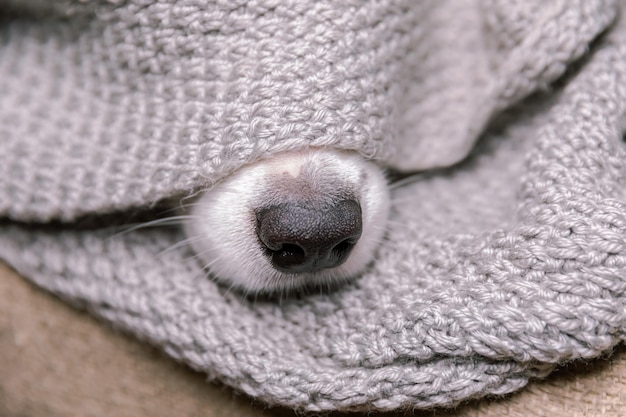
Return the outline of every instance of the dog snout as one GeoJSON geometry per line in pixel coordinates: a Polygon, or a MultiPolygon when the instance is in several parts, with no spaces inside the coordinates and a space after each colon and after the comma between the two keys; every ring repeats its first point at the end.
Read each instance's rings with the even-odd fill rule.
{"type": "Polygon", "coordinates": [[[257,211],[257,234],[274,268],[284,273],[294,273],[311,272],[338,266],[345,262],[362,233],[362,219],[361,208],[358,202],[352,199],[344,199],[331,206],[321,208],[299,203],[284,203],[257,211]]]}

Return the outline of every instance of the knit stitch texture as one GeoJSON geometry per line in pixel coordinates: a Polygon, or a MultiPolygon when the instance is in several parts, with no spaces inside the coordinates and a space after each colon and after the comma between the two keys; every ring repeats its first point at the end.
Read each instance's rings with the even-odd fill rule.
{"type": "Polygon", "coordinates": [[[626,322],[626,148],[622,136],[626,118],[626,25],[619,19],[620,4],[612,0],[530,1],[381,0],[377,1],[267,0],[198,2],[191,0],[78,1],[0,0],[4,12],[0,40],[0,217],[0,257],[39,286],[162,349],[175,359],[268,403],[309,410],[399,409],[454,405],[465,399],[515,391],[564,361],[601,355],[624,339],[626,322]],[[391,228],[370,270],[352,284],[332,293],[274,301],[245,300],[208,279],[187,249],[165,250],[184,238],[177,228],[137,229],[115,237],[108,227],[78,227],[83,216],[124,216],[211,185],[250,161],[311,145],[357,151],[387,167],[407,171],[446,167],[471,155],[455,167],[429,171],[394,189],[391,228]]]}

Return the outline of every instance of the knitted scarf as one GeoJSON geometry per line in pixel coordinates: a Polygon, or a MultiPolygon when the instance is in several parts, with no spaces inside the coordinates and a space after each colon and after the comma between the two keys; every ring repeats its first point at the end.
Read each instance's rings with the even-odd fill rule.
{"type": "Polygon", "coordinates": [[[38,286],[163,350],[172,357],[262,401],[305,410],[385,410],[453,405],[465,399],[515,391],[565,361],[601,355],[623,340],[626,327],[626,147],[622,137],[626,116],[626,26],[619,20],[619,3],[609,0],[539,1],[333,0],[120,0],[82,1],[0,0],[0,258],[38,286]],[[393,210],[387,235],[370,269],[354,282],[333,292],[274,300],[247,299],[219,285],[207,276],[188,249],[175,244],[185,238],[177,227],[139,228],[117,235],[110,226],[139,215],[150,219],[161,200],[183,198],[218,182],[243,165],[284,151],[317,146],[356,151],[392,170],[424,172],[393,187],[393,210]]]}

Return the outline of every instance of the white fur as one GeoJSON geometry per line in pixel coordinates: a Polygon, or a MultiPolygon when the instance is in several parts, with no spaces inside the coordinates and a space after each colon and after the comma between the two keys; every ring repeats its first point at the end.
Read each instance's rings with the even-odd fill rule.
{"type": "Polygon", "coordinates": [[[192,218],[184,227],[193,247],[206,268],[219,280],[251,293],[289,290],[311,284],[316,285],[334,283],[353,277],[361,272],[373,260],[375,251],[383,236],[389,208],[389,196],[386,182],[380,168],[355,153],[335,150],[311,149],[305,151],[284,153],[244,167],[202,195],[191,210],[192,218]],[[255,209],[272,197],[272,179],[287,174],[295,178],[300,175],[301,169],[304,165],[314,169],[313,182],[327,183],[340,178],[344,187],[349,187],[358,199],[362,209],[362,234],[347,260],[337,267],[309,273],[291,274],[280,272],[273,268],[263,251],[256,233],[255,209]]]}

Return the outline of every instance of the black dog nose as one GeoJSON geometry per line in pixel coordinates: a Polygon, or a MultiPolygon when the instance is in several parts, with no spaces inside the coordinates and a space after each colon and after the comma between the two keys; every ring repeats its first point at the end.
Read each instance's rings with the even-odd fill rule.
{"type": "Polygon", "coordinates": [[[314,272],[321,269],[339,266],[345,261],[361,235],[362,229],[361,207],[355,200],[341,200],[336,204],[327,208],[315,208],[293,203],[285,203],[257,211],[257,233],[260,240],[265,247],[272,264],[277,270],[288,273],[314,272]]]}

